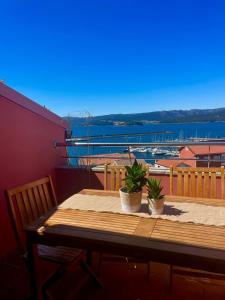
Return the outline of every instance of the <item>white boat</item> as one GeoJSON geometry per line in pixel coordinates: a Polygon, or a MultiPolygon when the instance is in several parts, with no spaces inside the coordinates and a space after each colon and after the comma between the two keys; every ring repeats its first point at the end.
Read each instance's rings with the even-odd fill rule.
{"type": "Polygon", "coordinates": [[[127,152],[146,152],[144,147],[129,147],[124,151],[127,152]]]}
{"type": "Polygon", "coordinates": [[[174,150],[172,151],[171,152],[171,156],[179,156],[180,153],[178,152],[180,151],[174,150]]]}
{"type": "Polygon", "coordinates": [[[156,147],[152,149],[152,155],[166,155],[168,151],[169,150],[164,150],[156,147]]]}
{"type": "Polygon", "coordinates": [[[168,151],[164,154],[167,156],[179,156],[179,151],[175,150],[166,150],[168,151]]]}
{"type": "Polygon", "coordinates": [[[141,148],[140,146],[139,151],[135,151],[138,152],[146,152],[146,148],[142,147],[141,148]]]}
{"type": "Polygon", "coordinates": [[[152,148],[145,148],[145,151],[143,152],[152,152],[152,148]]]}

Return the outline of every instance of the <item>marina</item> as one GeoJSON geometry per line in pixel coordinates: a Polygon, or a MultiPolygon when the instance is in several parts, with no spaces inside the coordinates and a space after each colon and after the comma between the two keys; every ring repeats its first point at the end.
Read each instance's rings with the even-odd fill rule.
{"type": "Polygon", "coordinates": [[[70,142],[82,141],[85,137],[90,146],[85,148],[81,146],[76,148],[72,147],[68,149],[68,155],[72,157],[70,161],[73,166],[78,165],[79,156],[102,155],[117,153],[128,153],[128,145],[130,153],[133,153],[137,159],[144,159],[147,163],[154,164],[159,159],[179,159],[179,147],[164,146],[164,147],[157,146],[143,145],[143,143],[163,143],[196,142],[200,141],[207,142],[223,142],[225,139],[225,127],[224,122],[209,123],[187,123],[179,124],[167,123],[151,124],[140,126],[122,126],[124,127],[110,125],[100,126],[73,126],[71,129],[73,133],[73,138],[70,142]],[[92,143],[106,143],[128,143],[126,146],[116,147],[113,146],[109,147],[104,146],[98,147],[93,147],[92,143]],[[129,143],[137,143],[136,145],[129,146],[129,143]]]}
{"type": "Polygon", "coordinates": [[[179,156],[179,151],[175,150],[168,149],[164,148],[156,147],[152,148],[148,147],[129,147],[125,149],[124,152],[139,153],[151,153],[153,155],[158,155],[175,156],[179,156]]]}

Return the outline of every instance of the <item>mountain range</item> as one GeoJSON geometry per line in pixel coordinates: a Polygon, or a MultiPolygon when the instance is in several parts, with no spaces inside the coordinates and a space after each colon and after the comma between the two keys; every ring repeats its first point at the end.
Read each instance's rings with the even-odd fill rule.
{"type": "Polygon", "coordinates": [[[68,121],[71,126],[90,125],[139,125],[151,123],[179,123],[202,122],[208,122],[225,121],[225,108],[217,108],[215,109],[202,109],[180,110],[171,110],[167,111],[165,110],[161,111],[147,112],[143,113],[123,114],[112,114],[99,116],[87,117],[73,117],[69,116],[63,118],[68,121]]]}

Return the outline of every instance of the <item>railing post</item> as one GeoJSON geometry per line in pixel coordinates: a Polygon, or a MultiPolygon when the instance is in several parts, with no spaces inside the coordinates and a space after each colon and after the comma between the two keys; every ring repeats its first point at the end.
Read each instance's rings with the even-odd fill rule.
{"type": "Polygon", "coordinates": [[[130,150],[130,146],[128,146],[128,154],[130,162],[131,166],[132,165],[131,154],[130,150]]]}
{"type": "Polygon", "coordinates": [[[107,168],[107,164],[105,164],[104,167],[104,190],[107,190],[107,175],[108,171],[107,168]]]}
{"type": "Polygon", "coordinates": [[[224,177],[224,166],[222,166],[221,169],[221,198],[224,199],[225,199],[225,187],[224,184],[225,186],[224,177]]]}
{"type": "Polygon", "coordinates": [[[173,166],[170,166],[170,195],[173,195],[173,166]]]}

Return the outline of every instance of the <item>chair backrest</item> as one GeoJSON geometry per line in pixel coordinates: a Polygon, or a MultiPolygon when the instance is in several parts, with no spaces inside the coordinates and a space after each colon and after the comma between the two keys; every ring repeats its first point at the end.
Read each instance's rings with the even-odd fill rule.
{"type": "Polygon", "coordinates": [[[54,188],[51,177],[46,177],[6,191],[7,197],[9,202],[9,206],[12,218],[14,228],[18,245],[21,251],[24,252],[26,251],[23,229],[32,223],[37,219],[46,213],[57,205],[56,196],[54,188]]]}
{"type": "MultiPolygon", "coordinates": [[[[108,190],[117,191],[122,187],[124,186],[124,179],[126,175],[126,170],[125,166],[121,166],[105,165],[104,174],[104,190],[108,190]]],[[[147,164],[143,166],[145,167],[147,172],[146,176],[150,175],[149,174],[149,165],[147,164]]]]}
{"type": "Polygon", "coordinates": [[[117,191],[122,187],[124,186],[124,182],[123,179],[125,178],[126,174],[126,170],[124,166],[119,166],[105,165],[104,174],[104,190],[108,190],[117,191]]]}
{"type": "Polygon", "coordinates": [[[217,198],[220,193],[221,198],[225,199],[224,186],[224,167],[218,168],[176,168],[170,167],[170,195],[189,196],[194,197],[213,198],[217,198]],[[218,194],[217,187],[217,176],[220,176],[220,187],[221,191],[218,194]],[[175,178],[176,174],[176,184],[174,184],[175,178]],[[175,185],[176,187],[175,192],[174,189],[175,185]]]}

